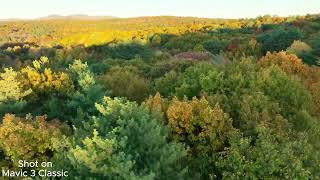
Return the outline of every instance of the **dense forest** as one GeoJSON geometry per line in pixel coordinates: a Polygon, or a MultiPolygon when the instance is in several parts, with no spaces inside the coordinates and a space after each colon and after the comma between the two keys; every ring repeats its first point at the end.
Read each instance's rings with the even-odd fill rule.
{"type": "Polygon", "coordinates": [[[117,18],[93,20],[62,19],[0,22],[0,115],[2,120],[0,126],[0,163],[3,170],[18,170],[18,160],[53,162],[52,171],[64,170],[69,172],[67,179],[157,180],[246,179],[320,179],[320,15],[307,15],[291,17],[263,16],[252,19],[211,19],[184,17],[165,17],[117,18]]]}

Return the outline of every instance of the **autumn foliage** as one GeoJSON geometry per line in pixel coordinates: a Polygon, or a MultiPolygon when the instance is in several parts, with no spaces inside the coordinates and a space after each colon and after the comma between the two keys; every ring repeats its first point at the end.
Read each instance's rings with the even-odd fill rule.
{"type": "Polygon", "coordinates": [[[60,143],[59,141],[63,138],[63,134],[61,130],[63,129],[62,125],[58,121],[54,122],[46,122],[46,117],[40,116],[34,118],[30,115],[27,115],[26,118],[19,118],[14,115],[8,114],[4,116],[3,121],[0,127],[0,146],[4,153],[8,158],[9,163],[5,165],[17,167],[17,162],[22,159],[32,161],[36,160],[40,162],[47,161],[50,159],[60,143]]]}
{"type": "Polygon", "coordinates": [[[210,106],[208,101],[204,98],[198,99],[194,98],[190,101],[180,101],[175,97],[170,104],[167,111],[168,125],[177,139],[178,140],[184,142],[192,147],[197,151],[205,151],[216,150],[221,149],[224,145],[224,143],[227,139],[228,135],[233,129],[232,125],[232,121],[228,115],[224,113],[218,104],[213,107],[210,106]]]}
{"type": "Polygon", "coordinates": [[[319,165],[320,161],[320,52],[320,19],[316,14],[292,17],[263,16],[252,19],[210,19],[183,17],[114,18],[103,20],[52,20],[0,22],[0,115],[2,120],[0,124],[0,163],[3,169],[17,170],[18,160],[53,162],[53,169],[63,169],[69,171],[69,179],[148,180],[193,179],[197,180],[220,179],[320,179],[319,165]]]}

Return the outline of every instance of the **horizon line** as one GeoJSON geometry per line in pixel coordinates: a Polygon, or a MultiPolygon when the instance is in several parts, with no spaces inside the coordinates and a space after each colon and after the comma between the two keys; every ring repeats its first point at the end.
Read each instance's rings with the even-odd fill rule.
{"type": "Polygon", "coordinates": [[[0,21],[10,21],[14,20],[21,21],[28,20],[26,21],[39,20],[47,20],[44,18],[50,18],[55,19],[62,18],[60,19],[67,18],[72,18],[72,16],[76,17],[73,19],[77,19],[76,16],[79,16],[80,21],[81,20],[80,16],[91,18],[101,18],[101,20],[105,18],[106,19],[130,19],[134,18],[155,17],[178,17],[191,18],[212,19],[231,19],[229,20],[236,19],[255,19],[259,17],[267,16],[276,17],[280,17],[284,18],[289,17],[295,17],[311,15],[320,15],[320,11],[319,13],[307,13],[302,15],[300,14],[282,16],[275,14],[274,15],[270,14],[263,14],[255,16],[251,16],[241,17],[242,16],[236,17],[208,17],[202,16],[174,15],[151,15],[131,16],[121,16],[103,15],[99,15],[79,14],[69,14],[65,15],[59,14],[50,14],[48,15],[31,18],[22,18],[18,17],[6,18],[0,19],[0,21]]]}

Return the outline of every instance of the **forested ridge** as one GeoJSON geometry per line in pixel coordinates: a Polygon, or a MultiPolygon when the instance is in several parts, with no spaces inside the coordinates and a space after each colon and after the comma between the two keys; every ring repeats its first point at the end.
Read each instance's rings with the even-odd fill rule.
{"type": "Polygon", "coordinates": [[[59,19],[24,21],[0,22],[0,115],[2,120],[0,126],[0,164],[3,170],[18,170],[18,160],[54,162],[54,170],[68,170],[70,179],[155,179],[162,180],[184,179],[320,179],[320,15],[308,15],[291,17],[263,16],[252,19],[212,19],[185,17],[167,17],[115,18],[96,20],[59,19]]]}

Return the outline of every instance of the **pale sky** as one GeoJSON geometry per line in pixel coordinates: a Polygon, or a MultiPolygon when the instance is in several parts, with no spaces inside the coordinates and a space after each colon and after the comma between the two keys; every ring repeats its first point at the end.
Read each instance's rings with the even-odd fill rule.
{"type": "Polygon", "coordinates": [[[78,14],[114,16],[121,17],[155,16],[163,15],[184,16],[189,16],[215,18],[234,18],[255,17],[268,14],[281,16],[298,15],[320,13],[320,0],[0,0],[0,19],[15,18],[34,18],[46,16],[54,14],[63,15],[78,14]]]}

